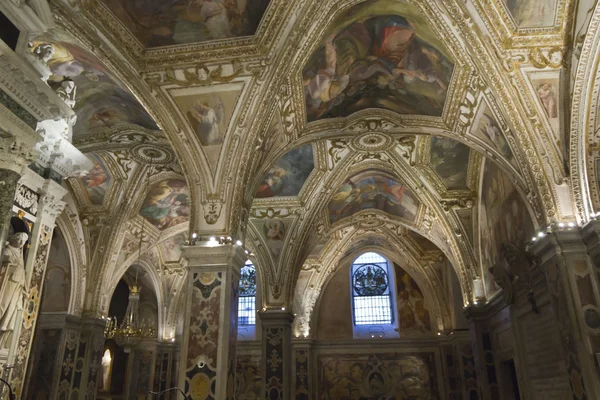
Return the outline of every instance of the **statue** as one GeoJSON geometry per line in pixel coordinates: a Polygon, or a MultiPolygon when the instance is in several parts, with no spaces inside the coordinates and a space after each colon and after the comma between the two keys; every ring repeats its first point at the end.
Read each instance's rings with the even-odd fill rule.
{"type": "Polygon", "coordinates": [[[75,105],[76,86],[74,81],[70,79],[66,79],[61,82],[60,86],[56,89],[56,93],[69,107],[73,108],[75,105]]]}
{"type": "Polygon", "coordinates": [[[15,327],[16,319],[23,312],[24,302],[28,289],[28,285],[26,278],[22,249],[28,239],[27,233],[19,232],[12,235],[9,240],[8,244],[4,249],[2,255],[2,261],[0,273],[2,280],[0,288],[0,349],[7,349],[10,343],[10,338],[15,327]]]}
{"type": "MultiPolygon", "coordinates": [[[[31,63],[33,67],[41,76],[42,81],[46,82],[52,73],[47,63],[51,59],[54,54],[54,48],[51,44],[43,43],[32,49],[30,54],[27,55],[27,57],[31,63]]],[[[32,46],[30,42],[30,49],[32,46]]]]}

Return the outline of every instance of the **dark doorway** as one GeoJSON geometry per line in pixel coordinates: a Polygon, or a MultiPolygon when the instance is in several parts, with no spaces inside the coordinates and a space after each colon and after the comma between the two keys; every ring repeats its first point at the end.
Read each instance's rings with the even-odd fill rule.
{"type": "Polygon", "coordinates": [[[501,369],[503,389],[504,398],[508,398],[517,400],[521,399],[519,391],[517,374],[514,359],[510,359],[505,361],[501,363],[501,369]]]}

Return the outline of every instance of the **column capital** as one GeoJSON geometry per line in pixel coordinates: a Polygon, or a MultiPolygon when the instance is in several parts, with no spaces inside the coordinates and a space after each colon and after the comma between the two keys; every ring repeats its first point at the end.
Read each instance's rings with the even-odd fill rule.
{"type": "Polygon", "coordinates": [[[585,225],[581,229],[581,233],[583,240],[588,248],[589,249],[593,249],[600,246],[600,220],[592,220],[585,225]]]}
{"type": "Polygon", "coordinates": [[[37,123],[36,131],[40,136],[42,140],[38,142],[35,148],[40,154],[36,161],[41,167],[52,169],[59,173],[62,177],[75,177],[83,175],[93,168],[93,163],[69,141],[69,131],[70,127],[74,122],[70,121],[65,118],[61,118],[53,120],[45,120],[37,123]]]}
{"type": "Polygon", "coordinates": [[[239,269],[243,266],[247,256],[244,251],[243,247],[233,244],[213,245],[209,245],[205,243],[199,243],[189,246],[183,246],[183,256],[188,262],[187,267],[188,269],[212,271],[225,269],[228,267],[234,267],[239,274],[239,269]]]}
{"type": "Polygon", "coordinates": [[[54,227],[56,219],[62,212],[66,204],[62,199],[67,192],[67,190],[57,183],[51,180],[47,180],[42,190],[42,194],[39,201],[40,205],[39,208],[42,222],[46,225],[54,227]]]}
{"type": "Polygon", "coordinates": [[[263,327],[287,325],[291,326],[295,318],[292,312],[285,310],[271,309],[267,309],[258,313],[260,319],[263,327]]]}
{"type": "MultiPolygon", "coordinates": [[[[0,138],[0,169],[10,170],[19,174],[19,175],[23,175],[23,170],[38,157],[39,152],[33,149],[35,142],[26,138],[10,136],[12,137],[0,138]]],[[[0,137],[2,136],[2,132],[0,132],[0,137]]]]}
{"type": "Polygon", "coordinates": [[[542,237],[537,239],[529,248],[529,250],[542,264],[556,256],[571,253],[587,252],[587,248],[583,240],[582,234],[579,229],[569,229],[567,230],[559,230],[548,233],[542,237]]]}

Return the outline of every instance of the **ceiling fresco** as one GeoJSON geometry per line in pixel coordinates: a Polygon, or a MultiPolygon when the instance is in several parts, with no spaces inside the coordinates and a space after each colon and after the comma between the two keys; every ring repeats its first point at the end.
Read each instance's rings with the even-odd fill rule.
{"type": "Polygon", "coordinates": [[[557,0],[502,0],[511,14],[517,26],[522,27],[541,27],[552,26],[554,23],[554,16],[557,0]]]}
{"type": "Polygon", "coordinates": [[[186,181],[182,179],[167,179],[151,185],[140,209],[140,214],[161,231],[188,221],[190,214],[190,204],[189,191],[186,181]]]}
{"type": "Polygon", "coordinates": [[[274,218],[256,219],[251,220],[264,241],[274,262],[276,263],[280,256],[284,247],[285,239],[288,232],[288,228],[292,222],[292,219],[275,217],[274,218]]]}
{"type": "Polygon", "coordinates": [[[137,38],[146,47],[153,47],[192,43],[220,39],[253,35],[256,31],[260,21],[269,4],[269,0],[172,0],[168,1],[160,0],[101,0],[137,38]]]}
{"type": "Polygon", "coordinates": [[[181,247],[185,242],[187,238],[187,234],[184,232],[182,232],[161,242],[159,246],[162,258],[163,261],[167,263],[175,263],[179,261],[183,252],[181,247]]]}
{"type": "Polygon", "coordinates": [[[93,54],[81,47],[74,38],[60,31],[46,33],[37,35],[31,39],[32,49],[41,44],[52,44],[54,51],[52,58],[48,61],[48,65],[53,74],[48,82],[52,85],[57,85],[65,79],[70,79],[75,83],[76,87],[75,105],[74,109],[77,115],[77,121],[73,129],[74,135],[83,135],[100,131],[121,124],[135,124],[147,129],[158,130],[157,125],[137,100],[102,62],[93,54]]]}
{"type": "Polygon", "coordinates": [[[514,155],[509,145],[505,135],[502,129],[493,115],[489,107],[485,101],[482,101],[482,103],[478,110],[470,130],[471,135],[475,136],[490,146],[497,151],[507,160],[512,164],[516,166],[514,155]]]}
{"type": "Polygon", "coordinates": [[[222,85],[209,91],[174,90],[170,93],[193,133],[205,149],[209,164],[212,168],[217,164],[221,148],[225,140],[241,90],[240,85],[233,84],[229,85],[222,85]]]}
{"type": "Polygon", "coordinates": [[[265,175],[256,192],[256,198],[264,198],[290,196],[297,196],[314,168],[313,144],[307,144],[290,151],[280,158],[270,170],[265,175]]]}
{"type": "Polygon", "coordinates": [[[368,171],[358,174],[351,178],[337,190],[328,204],[329,220],[333,223],[350,216],[362,210],[371,209],[377,209],[412,222],[416,219],[420,202],[409,188],[388,177],[376,171],[368,171]]]}
{"type": "MultiPolygon", "coordinates": [[[[272,270],[264,279],[267,287],[279,285],[281,294],[265,293],[265,303],[289,307],[289,291],[304,261],[315,271],[331,259],[372,246],[398,255],[403,250],[428,259],[437,259],[440,250],[456,270],[466,305],[473,297],[476,279],[484,279],[487,295],[497,290],[486,269],[501,260],[500,246],[508,241],[521,245],[533,236],[533,226],[576,219],[570,188],[567,149],[574,152],[568,127],[569,80],[576,76],[565,42],[585,38],[586,28],[573,29],[580,21],[576,1],[542,0],[477,0],[462,2],[375,0],[103,0],[48,3],[59,27],[72,26],[72,36],[54,31],[30,37],[33,46],[50,42],[56,49],[49,63],[52,86],[69,77],[77,83],[75,144],[95,164],[87,176],[72,178],[76,207],[114,222],[114,229],[96,215],[89,216],[90,242],[109,243],[123,224],[146,224],[160,264],[180,263],[184,227],[202,236],[246,237],[244,244],[256,255],[257,267],[272,270]],[[162,166],[146,194],[142,171],[155,157],[141,157],[137,149],[148,145],[168,149],[174,162],[162,166]]],[[[101,275],[114,269],[111,252],[122,251],[131,258],[138,244],[132,232],[101,256],[89,258],[90,281],[106,282],[101,275]]],[[[600,192],[600,181],[593,173],[593,191],[600,192]]],[[[600,159],[592,162],[600,170],[600,159]]]]}
{"type": "Polygon", "coordinates": [[[402,334],[423,333],[431,331],[432,327],[430,314],[424,294],[415,280],[398,264],[394,263],[394,267],[397,291],[396,302],[396,308],[398,313],[399,331],[402,334]]]}
{"type": "Polygon", "coordinates": [[[94,166],[88,173],[88,174],[78,179],[79,180],[84,189],[84,195],[87,201],[93,205],[101,205],[103,204],[111,184],[111,175],[107,167],[102,159],[93,153],[90,153],[86,156],[93,162],[94,166]]]}
{"type": "Polygon", "coordinates": [[[328,30],[320,46],[309,60],[303,71],[303,80],[308,121],[313,121],[324,118],[345,117],[357,111],[368,108],[383,108],[402,114],[416,114],[441,116],[454,66],[445,47],[436,37],[417,10],[403,3],[382,0],[368,2],[354,7],[334,23],[328,30]]]}
{"type": "Polygon", "coordinates": [[[431,139],[430,164],[443,182],[447,189],[452,190],[467,189],[468,174],[470,151],[469,147],[461,143],[451,139],[434,136],[431,139]]]}
{"type": "MultiPolygon", "coordinates": [[[[500,260],[499,248],[506,243],[511,243],[523,249],[534,233],[534,226],[526,206],[522,198],[506,174],[499,169],[493,162],[486,161],[482,181],[488,183],[482,186],[481,202],[479,212],[481,261],[483,265],[489,267],[497,264],[500,260]]],[[[496,291],[494,280],[488,277],[486,281],[488,294],[496,291]]],[[[488,270],[483,273],[489,274],[488,270]]]]}

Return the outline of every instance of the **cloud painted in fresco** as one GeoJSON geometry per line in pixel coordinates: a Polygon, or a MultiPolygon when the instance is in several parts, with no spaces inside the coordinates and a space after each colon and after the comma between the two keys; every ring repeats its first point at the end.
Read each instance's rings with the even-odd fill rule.
{"type": "Polygon", "coordinates": [[[454,66],[444,46],[435,36],[418,10],[411,6],[395,1],[382,0],[366,2],[354,7],[336,21],[328,31],[319,48],[311,56],[303,72],[304,88],[308,122],[324,118],[345,117],[366,108],[382,108],[402,114],[413,114],[433,116],[441,116],[454,66]]]}
{"type": "Polygon", "coordinates": [[[313,148],[311,144],[307,144],[291,151],[287,153],[277,161],[264,177],[256,193],[256,198],[266,198],[282,196],[297,196],[305,182],[314,168],[314,159],[313,148]]]}
{"type": "Polygon", "coordinates": [[[330,222],[333,223],[363,210],[370,209],[377,209],[402,218],[409,221],[415,220],[420,202],[409,188],[383,175],[371,172],[365,172],[350,179],[343,185],[338,190],[333,196],[328,206],[330,222]]]}

